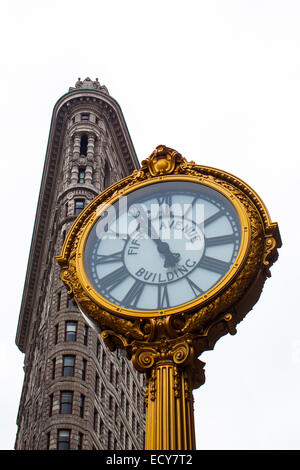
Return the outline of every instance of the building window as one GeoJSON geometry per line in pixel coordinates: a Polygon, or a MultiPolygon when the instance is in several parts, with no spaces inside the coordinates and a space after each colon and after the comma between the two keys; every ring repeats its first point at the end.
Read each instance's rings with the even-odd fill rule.
{"type": "Polygon", "coordinates": [[[71,431],[68,429],[59,429],[58,432],[57,445],[57,449],[60,450],[69,450],[70,448],[70,439],[71,431]]]}
{"type": "Polygon", "coordinates": [[[108,413],[111,418],[113,415],[113,399],[111,395],[109,397],[109,406],[108,413]]]}
{"type": "Polygon", "coordinates": [[[55,357],[52,361],[52,379],[55,379],[56,367],[56,359],[55,357]]]}
{"type": "Polygon", "coordinates": [[[119,415],[119,409],[117,403],[115,403],[115,421],[116,425],[118,423],[119,415]]]}
{"type": "Polygon", "coordinates": [[[64,356],[63,357],[63,376],[67,377],[74,376],[74,370],[75,360],[75,356],[73,355],[66,355],[64,356]]]}
{"type": "Polygon", "coordinates": [[[82,418],[84,417],[84,409],[85,397],[82,393],[80,396],[79,416],[82,418]]]}
{"type": "Polygon", "coordinates": [[[84,380],[86,379],[86,373],[87,361],[86,359],[82,359],[81,377],[83,381],[84,380]]]}
{"type": "Polygon", "coordinates": [[[106,355],[104,351],[103,350],[102,361],[102,368],[105,372],[106,370],[106,355]]]}
{"type": "Polygon", "coordinates": [[[81,120],[89,120],[89,114],[87,113],[83,113],[85,114],[81,114],[81,120]]]}
{"type": "Polygon", "coordinates": [[[83,435],[80,431],[78,434],[77,450],[82,450],[83,439],[83,435]]]}
{"type": "Polygon", "coordinates": [[[57,324],[55,325],[54,340],[54,341],[55,346],[58,342],[58,331],[59,325],[57,324]]]}
{"type": "Polygon", "coordinates": [[[53,416],[52,415],[53,407],[53,395],[52,393],[49,397],[49,417],[53,416]]]}
{"type": "Polygon", "coordinates": [[[110,363],[110,382],[113,383],[113,363],[110,363]]]}
{"type": "Polygon", "coordinates": [[[83,168],[79,169],[78,176],[78,183],[83,184],[85,183],[85,169],[81,169],[83,168]]]}
{"type": "Polygon", "coordinates": [[[98,360],[99,362],[100,360],[101,347],[99,339],[97,339],[96,355],[96,356],[98,360]]]}
{"type": "Polygon", "coordinates": [[[50,439],[51,435],[49,431],[47,434],[47,439],[46,450],[50,450],[50,439]]]}
{"type": "Polygon", "coordinates": [[[87,135],[82,135],[80,141],[80,155],[83,156],[87,156],[88,139],[87,135]]]}
{"type": "Polygon", "coordinates": [[[107,161],[106,161],[104,169],[104,189],[105,189],[110,186],[111,180],[111,172],[110,167],[107,161]]]}
{"type": "Polygon", "coordinates": [[[128,369],[127,368],[126,379],[126,384],[128,388],[129,390],[130,388],[130,373],[128,369]]]}
{"type": "Polygon", "coordinates": [[[73,321],[66,321],[65,324],[65,341],[76,341],[77,331],[77,322],[73,321]]]}
{"type": "Polygon", "coordinates": [[[95,408],[94,410],[94,414],[93,425],[94,430],[97,431],[98,423],[98,412],[95,408]]]}
{"type": "Polygon", "coordinates": [[[73,300],[68,294],[67,299],[67,308],[72,308],[77,307],[76,302],[75,304],[73,300]]]}
{"type": "Polygon", "coordinates": [[[61,391],[60,396],[60,413],[65,414],[72,414],[73,393],[72,391],[71,391],[61,391]]]}
{"type": "Polygon", "coordinates": [[[89,327],[85,324],[84,323],[83,336],[83,343],[86,347],[88,343],[88,331],[89,327]]]}
{"type": "Polygon", "coordinates": [[[101,438],[104,432],[104,424],[102,420],[100,420],[100,423],[99,434],[101,438]]]}
{"type": "Polygon", "coordinates": [[[95,392],[97,396],[99,393],[99,387],[100,379],[98,374],[96,372],[95,381],[95,392]]]}
{"type": "Polygon", "coordinates": [[[58,292],[57,295],[57,311],[61,310],[60,309],[61,301],[61,292],[58,292]]]}
{"type": "Polygon", "coordinates": [[[105,402],[105,388],[103,384],[102,383],[101,390],[101,394],[100,396],[103,406],[105,402]]]}
{"type": "Polygon", "coordinates": [[[82,210],[83,210],[84,206],[84,200],[82,199],[77,199],[75,200],[74,213],[76,216],[79,215],[82,210]]]}

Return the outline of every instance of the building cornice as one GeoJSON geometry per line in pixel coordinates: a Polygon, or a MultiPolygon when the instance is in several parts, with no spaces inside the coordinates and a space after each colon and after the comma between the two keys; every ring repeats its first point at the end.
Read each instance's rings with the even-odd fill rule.
{"type": "Polygon", "coordinates": [[[68,116],[75,104],[85,103],[89,105],[93,104],[100,108],[101,112],[106,118],[113,129],[120,157],[126,164],[129,173],[140,167],[123,114],[119,105],[113,98],[100,90],[79,88],[70,91],[62,96],[55,105],[53,110],[42,178],[32,239],[24,287],[16,338],[16,344],[22,352],[26,351],[28,339],[38,292],[39,273],[42,266],[42,258],[44,245],[48,231],[52,202],[56,189],[56,182],[62,150],[64,132],[68,116]]]}

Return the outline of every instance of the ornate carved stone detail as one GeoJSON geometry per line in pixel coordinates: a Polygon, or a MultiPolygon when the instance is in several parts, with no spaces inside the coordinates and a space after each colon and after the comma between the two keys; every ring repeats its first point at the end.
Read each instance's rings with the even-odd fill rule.
{"type": "Polygon", "coordinates": [[[100,90],[107,94],[108,94],[107,88],[105,86],[101,86],[97,77],[95,80],[96,81],[93,81],[88,77],[83,80],[82,81],[79,77],[75,84],[75,87],[71,87],[70,86],[69,91],[71,91],[75,89],[85,88],[96,89],[100,90]]]}

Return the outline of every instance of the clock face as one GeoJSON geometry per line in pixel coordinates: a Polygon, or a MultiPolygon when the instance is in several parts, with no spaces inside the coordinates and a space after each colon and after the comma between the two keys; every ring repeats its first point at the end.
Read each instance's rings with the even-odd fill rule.
{"type": "Polygon", "coordinates": [[[206,185],[186,180],[174,180],[149,184],[133,191],[122,197],[102,212],[87,237],[83,254],[83,265],[88,280],[95,291],[109,303],[121,308],[145,314],[155,311],[163,311],[192,302],[206,294],[224,278],[236,260],[241,246],[242,232],[240,219],[234,205],[220,192],[206,185]]]}

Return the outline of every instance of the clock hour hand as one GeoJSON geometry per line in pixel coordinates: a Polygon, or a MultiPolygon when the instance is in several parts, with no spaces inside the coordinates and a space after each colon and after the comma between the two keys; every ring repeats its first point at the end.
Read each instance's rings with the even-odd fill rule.
{"type": "Polygon", "coordinates": [[[180,254],[178,253],[172,253],[170,250],[169,252],[165,254],[165,258],[164,267],[173,267],[176,265],[180,258],[180,254]]]}
{"type": "Polygon", "coordinates": [[[180,257],[180,253],[172,253],[170,250],[168,243],[164,242],[159,239],[153,239],[157,247],[159,253],[163,254],[165,258],[164,267],[171,267],[175,266],[178,261],[180,257]]]}
{"type": "Polygon", "coordinates": [[[150,219],[148,219],[148,236],[153,240],[157,247],[159,253],[161,253],[165,258],[164,267],[172,267],[176,265],[180,258],[180,254],[178,253],[172,253],[170,249],[169,244],[166,242],[161,241],[153,227],[151,223],[150,219]]]}

